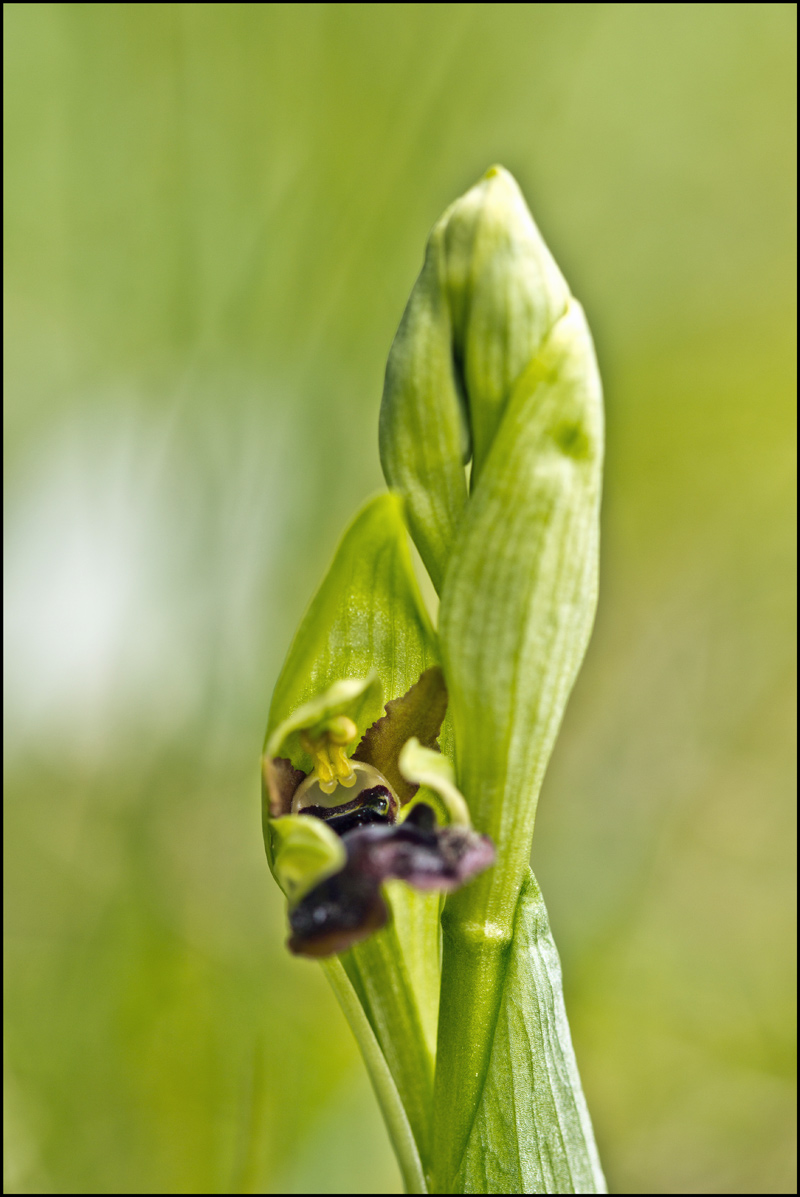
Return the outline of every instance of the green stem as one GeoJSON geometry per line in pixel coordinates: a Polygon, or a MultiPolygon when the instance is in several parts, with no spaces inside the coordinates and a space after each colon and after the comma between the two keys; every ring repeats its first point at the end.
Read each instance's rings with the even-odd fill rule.
{"type": "Polygon", "coordinates": [[[415,994],[406,966],[395,923],[392,921],[378,933],[356,945],[343,958],[342,962],[364,1007],[407,1114],[424,1168],[429,1164],[433,1091],[434,1059],[426,1041],[415,994]]]}
{"type": "Polygon", "coordinates": [[[321,962],[361,1050],[398,1160],[406,1192],[410,1194],[425,1194],[428,1190],[418,1148],[396,1084],[369,1020],[341,962],[336,956],[321,962]]]}
{"type": "Polygon", "coordinates": [[[476,918],[468,889],[449,896],[442,918],[443,934],[442,976],[434,1098],[434,1123],[433,1132],[436,1192],[451,1193],[465,1149],[485,1080],[512,940],[512,927],[476,918]]]}

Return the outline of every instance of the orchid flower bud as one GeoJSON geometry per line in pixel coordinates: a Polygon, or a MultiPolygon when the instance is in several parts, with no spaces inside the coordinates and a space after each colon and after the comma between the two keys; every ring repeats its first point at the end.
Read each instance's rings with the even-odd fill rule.
{"type": "Polygon", "coordinates": [[[370,501],[348,530],[302,623],[275,688],[262,761],[265,839],[270,866],[288,898],[291,951],[321,959],[363,1051],[410,1192],[604,1192],[604,1183],[570,1040],[558,961],[543,901],[528,864],[539,791],[552,746],[590,635],[596,601],[603,430],[601,387],[588,326],[510,174],[495,166],[436,222],[387,363],[380,419],[380,457],[390,493],[370,501]],[[407,529],[440,596],[438,632],[432,627],[411,566],[407,529]]]}

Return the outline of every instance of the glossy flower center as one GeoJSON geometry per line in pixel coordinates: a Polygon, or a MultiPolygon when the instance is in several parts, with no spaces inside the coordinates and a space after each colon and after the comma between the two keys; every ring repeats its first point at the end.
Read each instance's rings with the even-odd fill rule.
{"type": "Polygon", "coordinates": [[[363,802],[374,801],[375,795],[366,793],[376,790],[386,791],[379,796],[386,799],[386,816],[391,820],[399,805],[392,788],[380,772],[372,766],[352,759],[349,763],[352,775],[348,783],[338,783],[330,790],[328,781],[320,778],[316,770],[301,783],[294,795],[292,803],[292,814],[298,814],[311,807],[333,812],[337,808],[352,804],[358,807],[360,798],[363,802]]]}

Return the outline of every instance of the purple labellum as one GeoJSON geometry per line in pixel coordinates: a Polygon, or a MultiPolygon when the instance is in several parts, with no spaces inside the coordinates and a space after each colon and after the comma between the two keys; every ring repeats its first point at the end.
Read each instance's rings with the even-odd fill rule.
{"type": "Polygon", "coordinates": [[[492,864],[495,858],[494,846],[488,838],[464,827],[437,827],[433,810],[421,802],[400,825],[373,818],[342,835],[347,852],[347,862],[344,868],[308,893],[290,913],[291,937],[288,945],[295,954],[323,956],[344,950],[386,924],[388,912],[379,888],[385,880],[400,879],[422,890],[433,889],[448,892],[461,886],[492,864]]]}

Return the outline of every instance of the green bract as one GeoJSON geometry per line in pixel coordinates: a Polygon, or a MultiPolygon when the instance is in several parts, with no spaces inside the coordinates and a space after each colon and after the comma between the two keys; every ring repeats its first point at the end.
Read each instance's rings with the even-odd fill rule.
{"type": "Polygon", "coordinates": [[[264,754],[265,835],[271,868],[289,898],[293,951],[320,955],[364,1053],[410,1192],[604,1192],[604,1184],[570,1041],[558,959],[541,896],[528,864],[537,800],[545,768],[590,633],[596,600],[603,425],[600,382],[586,320],[544,244],[512,176],[495,167],[444,214],[431,233],[423,266],[389,355],[380,421],[380,458],[391,492],[370,502],[350,527],[292,645],[273,696],[264,754]],[[421,600],[409,554],[406,525],[441,597],[438,635],[421,600]]]}

